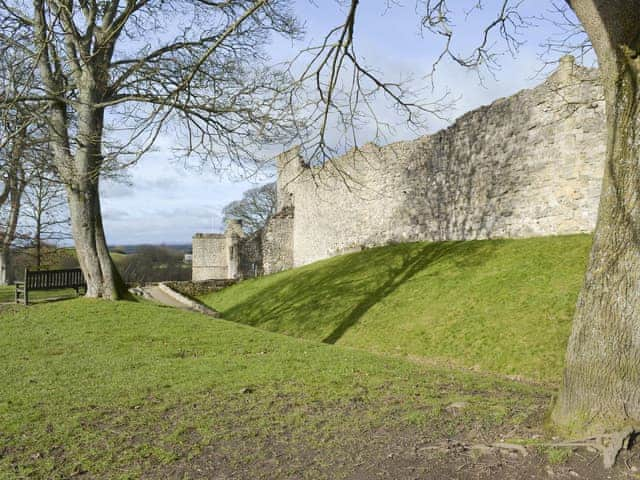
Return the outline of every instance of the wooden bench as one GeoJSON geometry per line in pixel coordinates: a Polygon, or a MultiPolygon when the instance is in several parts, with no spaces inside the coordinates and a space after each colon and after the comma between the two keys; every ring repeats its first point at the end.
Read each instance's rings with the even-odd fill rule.
{"type": "Polygon", "coordinates": [[[24,281],[15,283],[15,295],[16,303],[22,303],[28,306],[29,298],[29,292],[36,290],[55,290],[72,288],[76,290],[76,294],[79,294],[79,289],[82,288],[86,290],[86,283],[82,271],[79,269],[49,270],[33,270],[25,269],[24,281]]]}

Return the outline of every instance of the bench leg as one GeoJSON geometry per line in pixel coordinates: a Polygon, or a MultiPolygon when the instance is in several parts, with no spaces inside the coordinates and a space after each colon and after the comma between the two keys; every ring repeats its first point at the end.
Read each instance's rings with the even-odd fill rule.
{"type": "Polygon", "coordinates": [[[24,303],[24,287],[20,285],[16,285],[15,290],[15,300],[16,304],[24,303]]]}

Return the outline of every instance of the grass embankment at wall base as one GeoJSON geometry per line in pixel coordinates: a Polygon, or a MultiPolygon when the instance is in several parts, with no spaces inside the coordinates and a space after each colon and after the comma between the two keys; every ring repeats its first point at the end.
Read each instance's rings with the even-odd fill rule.
{"type": "Polygon", "coordinates": [[[221,312],[226,319],[293,336],[395,355],[407,356],[418,362],[437,362],[552,383],[559,381],[576,300],[583,278],[592,238],[588,234],[530,239],[398,244],[333,258],[271,276],[244,281],[232,287],[200,298],[203,302],[221,312]]]}
{"type": "MultiPolygon", "coordinates": [[[[392,462],[392,456],[418,452],[402,443],[408,440],[426,442],[451,438],[485,439],[537,426],[550,398],[548,390],[473,373],[453,372],[359,351],[296,339],[145,302],[108,302],[86,298],[27,307],[9,306],[0,315],[0,478],[70,478],[84,473],[90,478],[171,478],[342,478],[357,468],[365,470],[380,461],[392,462]],[[463,406],[455,412],[447,409],[454,401],[463,406]]],[[[418,459],[417,475],[435,463],[418,459]]]]}

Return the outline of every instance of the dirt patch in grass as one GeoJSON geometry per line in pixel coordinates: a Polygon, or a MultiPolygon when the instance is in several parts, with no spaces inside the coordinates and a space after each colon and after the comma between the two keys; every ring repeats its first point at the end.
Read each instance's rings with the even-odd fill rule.
{"type": "Polygon", "coordinates": [[[638,451],[622,453],[618,466],[611,470],[604,470],[598,454],[584,449],[568,452],[561,462],[553,460],[543,448],[527,448],[527,455],[503,449],[484,452],[472,448],[464,438],[447,440],[446,445],[435,448],[434,443],[425,440],[425,432],[412,427],[400,429],[392,430],[382,428],[359,432],[359,436],[344,436],[339,439],[326,439],[321,445],[311,436],[301,443],[299,438],[295,443],[285,434],[266,439],[259,439],[248,437],[217,442],[203,448],[199,455],[165,466],[157,467],[145,472],[142,479],[173,479],[196,478],[221,479],[345,479],[360,480],[383,479],[395,480],[442,479],[484,479],[501,480],[550,478],[566,480],[585,479],[636,479],[640,461],[637,457],[638,451]]]}

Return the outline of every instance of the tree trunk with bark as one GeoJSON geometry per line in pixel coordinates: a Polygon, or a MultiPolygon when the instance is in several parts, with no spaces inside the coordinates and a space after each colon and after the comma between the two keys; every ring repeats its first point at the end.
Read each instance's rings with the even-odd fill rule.
{"type": "Polygon", "coordinates": [[[87,283],[86,297],[101,297],[113,300],[122,299],[126,293],[126,288],[109,254],[103,227],[100,204],[98,179],[96,178],[73,184],[67,188],[71,221],[77,257],[87,283]]]}
{"type": "Polygon", "coordinates": [[[41,231],[42,227],[40,214],[39,216],[38,214],[36,222],[34,238],[35,248],[35,263],[36,269],[40,270],[42,263],[42,240],[41,231]]]}
{"type": "Polygon", "coordinates": [[[7,285],[11,284],[13,280],[11,274],[12,272],[10,262],[10,252],[4,248],[0,248],[0,285],[7,285]]]}
{"type": "Polygon", "coordinates": [[[20,169],[15,169],[17,170],[10,175],[8,191],[8,200],[9,198],[7,225],[0,238],[0,285],[7,285],[12,284],[13,280],[12,270],[10,266],[12,250],[12,246],[16,236],[17,226],[20,214],[21,202],[22,197],[26,183],[24,176],[24,172],[20,169]]]}
{"type": "Polygon", "coordinates": [[[614,430],[630,425],[640,426],[640,121],[638,117],[640,97],[640,3],[636,0],[574,0],[569,3],[584,25],[597,53],[606,97],[608,142],[603,185],[593,245],[584,284],[579,297],[568,347],[562,389],[553,413],[554,421],[579,434],[614,430]]]}
{"type": "Polygon", "coordinates": [[[103,166],[102,142],[104,119],[104,110],[91,107],[97,102],[98,93],[90,87],[91,78],[84,78],[88,85],[84,91],[84,107],[79,110],[79,121],[78,148],[73,157],[66,159],[62,154],[59,164],[59,170],[66,173],[66,183],[72,229],[77,256],[87,284],[86,297],[100,297],[112,300],[119,300],[126,296],[127,290],[112,260],[108,250],[102,219],[99,190],[99,181],[103,166]],[[71,161],[72,169],[66,168],[65,161],[71,161]]]}

